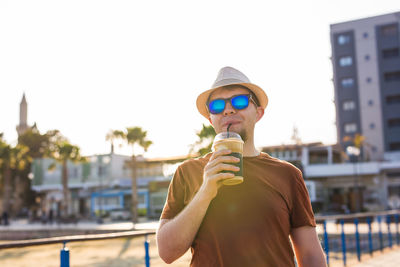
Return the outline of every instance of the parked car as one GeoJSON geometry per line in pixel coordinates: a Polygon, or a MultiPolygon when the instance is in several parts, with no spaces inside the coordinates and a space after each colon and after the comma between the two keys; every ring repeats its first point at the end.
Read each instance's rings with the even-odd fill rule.
{"type": "Polygon", "coordinates": [[[131,218],[131,214],[129,210],[121,209],[115,209],[110,211],[110,218],[113,220],[130,220],[131,218]]]}

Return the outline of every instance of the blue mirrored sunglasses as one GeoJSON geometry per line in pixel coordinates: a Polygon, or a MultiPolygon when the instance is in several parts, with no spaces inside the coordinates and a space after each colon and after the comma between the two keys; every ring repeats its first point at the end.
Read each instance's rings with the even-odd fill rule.
{"type": "Polygon", "coordinates": [[[228,98],[223,98],[215,99],[209,102],[207,106],[208,106],[208,109],[211,114],[218,114],[224,111],[227,101],[230,101],[232,107],[237,110],[241,110],[247,108],[250,100],[257,106],[256,102],[253,99],[251,94],[243,94],[239,95],[235,95],[228,98]]]}

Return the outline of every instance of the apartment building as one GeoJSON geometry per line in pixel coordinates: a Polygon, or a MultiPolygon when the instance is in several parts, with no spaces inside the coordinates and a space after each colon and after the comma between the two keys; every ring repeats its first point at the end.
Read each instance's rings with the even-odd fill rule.
{"type": "Polygon", "coordinates": [[[361,150],[361,159],[366,160],[379,161],[400,160],[400,22],[400,12],[388,14],[333,24],[330,27],[330,32],[332,51],[333,77],[335,96],[337,135],[337,141],[345,152],[347,147],[354,144],[353,140],[357,133],[365,138],[361,150]]]}

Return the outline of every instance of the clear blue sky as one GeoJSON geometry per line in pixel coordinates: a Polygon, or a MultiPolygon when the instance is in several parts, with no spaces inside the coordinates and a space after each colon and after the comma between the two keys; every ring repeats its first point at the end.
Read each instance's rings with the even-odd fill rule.
{"type": "MultiPolygon", "coordinates": [[[[140,126],[148,131],[148,136],[154,143],[146,155],[150,157],[164,157],[187,154],[190,144],[196,141],[196,133],[206,121],[195,109],[195,99],[200,92],[210,87],[221,67],[232,66],[244,72],[251,81],[264,88],[270,99],[265,115],[256,128],[256,146],[290,143],[293,125],[298,127],[300,136],[305,142],[318,141],[329,143],[336,143],[335,112],[333,101],[332,67],[329,59],[330,55],[329,25],[338,22],[400,11],[399,1],[369,1],[365,0],[347,1],[233,1],[93,1],[36,1],[0,0],[0,129],[8,142],[15,142],[17,137],[15,129],[19,119],[19,103],[25,91],[28,103],[28,124],[37,122],[40,132],[58,128],[74,144],[79,145],[85,155],[104,153],[110,151],[104,135],[111,129],[122,129],[128,126],[140,126]]],[[[130,150],[118,147],[117,152],[125,154],[130,150]]]]}

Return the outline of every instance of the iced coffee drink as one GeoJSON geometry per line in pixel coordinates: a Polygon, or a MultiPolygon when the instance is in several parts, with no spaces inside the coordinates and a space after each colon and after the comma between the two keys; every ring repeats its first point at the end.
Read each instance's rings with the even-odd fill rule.
{"type": "Polygon", "coordinates": [[[228,163],[236,166],[240,168],[240,170],[236,172],[234,171],[221,171],[227,173],[234,173],[235,177],[223,180],[223,185],[234,185],[239,184],[243,182],[243,145],[244,143],[239,134],[232,132],[222,132],[217,135],[214,140],[213,145],[213,151],[217,151],[226,149],[232,150],[229,156],[233,156],[239,158],[241,162],[233,163],[228,163]]]}

